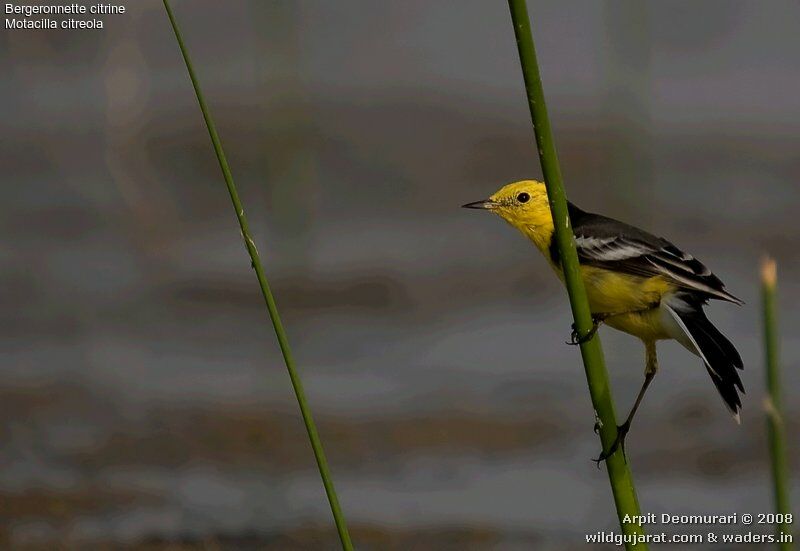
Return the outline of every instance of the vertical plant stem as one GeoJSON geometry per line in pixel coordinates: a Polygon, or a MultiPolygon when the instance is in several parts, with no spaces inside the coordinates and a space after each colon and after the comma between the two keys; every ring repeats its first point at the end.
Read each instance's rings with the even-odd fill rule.
{"type": "Polygon", "coordinates": [[[288,341],[256,247],[249,230],[242,203],[239,196],[215,126],[201,91],[200,86],[176,20],[168,0],[163,0],[164,5],[185,63],[222,172],[239,223],[245,246],[250,257],[252,266],[255,271],[296,397],[328,499],[343,549],[349,551],[353,549],[343,513],[342,513],[322,445],[305,394],[301,380],[297,372],[288,341]]]}
{"type": "MultiPolygon", "coordinates": [[[[550,126],[526,4],[525,0],[508,0],[540,159],[555,227],[555,232],[572,311],[578,333],[584,335],[592,328],[592,320],[585,289],[580,273],[576,247],[567,208],[567,202],[555,145],[550,126]]],[[[616,416],[599,337],[595,337],[580,345],[585,371],[594,409],[601,423],[600,436],[604,449],[609,449],[617,435],[616,416]]],[[[622,521],[626,515],[639,515],[640,511],[631,473],[622,453],[616,452],[605,461],[621,527],[623,534],[644,534],[638,523],[622,521]]],[[[646,549],[645,543],[638,543],[636,550],[646,549]]],[[[628,549],[634,548],[630,543],[625,543],[628,549]]]]}
{"type": "MultiPolygon", "coordinates": [[[[775,513],[785,515],[790,513],[788,472],[786,458],[785,427],[783,421],[780,376],[777,311],[776,300],[777,268],[774,259],[766,256],[762,263],[762,288],[763,322],[767,388],[768,395],[765,400],[765,405],[775,505],[775,513]]],[[[791,533],[789,522],[776,523],[776,531],[778,536],[791,533]]],[[[781,542],[778,547],[784,551],[792,549],[792,542],[781,542]]]]}

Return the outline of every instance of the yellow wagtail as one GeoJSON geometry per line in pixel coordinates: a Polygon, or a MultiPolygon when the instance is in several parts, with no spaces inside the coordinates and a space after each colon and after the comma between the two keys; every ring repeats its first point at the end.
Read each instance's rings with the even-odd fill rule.
{"type": "MultiPolygon", "coordinates": [[[[627,419],[618,429],[618,436],[611,448],[596,460],[601,462],[622,446],[634,416],[657,369],[656,340],[675,339],[691,352],[700,357],[720,395],[738,423],[741,401],[737,390],[745,392],[737,370],[744,367],[736,348],[706,317],[702,307],[711,299],[719,299],[742,305],[742,301],[726,291],[723,283],[703,264],[668,241],[632,226],[604,216],[583,211],[571,203],[568,207],[576,243],[582,277],[585,285],[594,322],[593,330],[580,338],[574,330],[571,344],[578,344],[592,338],[601,322],[637,337],[644,343],[646,355],[645,379],[627,419]]],[[[527,180],[506,185],[488,199],[463,205],[464,208],[484,209],[497,214],[534,243],[563,282],[563,277],[546,190],[542,182],[527,180]]]]}

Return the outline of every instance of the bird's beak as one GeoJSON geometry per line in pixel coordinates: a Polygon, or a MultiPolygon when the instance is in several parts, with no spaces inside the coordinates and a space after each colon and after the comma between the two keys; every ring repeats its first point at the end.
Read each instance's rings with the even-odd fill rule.
{"type": "Polygon", "coordinates": [[[462,208],[478,209],[491,210],[495,208],[500,205],[498,203],[489,199],[463,204],[462,208]]]}

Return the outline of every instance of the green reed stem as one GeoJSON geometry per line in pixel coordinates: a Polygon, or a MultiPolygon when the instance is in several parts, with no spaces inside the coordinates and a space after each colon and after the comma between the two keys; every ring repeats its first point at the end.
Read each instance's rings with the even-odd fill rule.
{"type": "Polygon", "coordinates": [[[300,377],[295,366],[288,340],[254,242],[249,230],[248,223],[221,143],[200,86],[176,20],[168,0],[163,0],[164,5],[186,66],[221,169],[233,204],[247,251],[251,259],[251,265],[255,271],[297,400],[313,451],[343,549],[349,551],[353,549],[344,516],[341,509],[321,442],[308,404],[300,377]]]}
{"type": "MultiPolygon", "coordinates": [[[[555,227],[555,232],[572,311],[578,333],[585,336],[593,325],[585,288],[580,273],[576,247],[567,208],[567,202],[555,145],[546,108],[545,99],[525,0],[509,0],[509,4],[540,159],[555,227]]],[[[595,336],[580,346],[581,353],[593,405],[601,424],[600,437],[604,449],[609,449],[617,435],[616,416],[599,336],[595,336]]],[[[622,453],[618,451],[606,460],[607,469],[622,532],[631,535],[644,535],[640,524],[622,521],[626,515],[640,515],[640,510],[631,473],[622,453]]],[[[644,542],[634,546],[638,550],[648,549],[644,542]]],[[[633,545],[626,543],[626,548],[633,549],[633,545]]]]}
{"type": "MultiPolygon", "coordinates": [[[[775,507],[775,514],[790,515],[788,470],[786,457],[785,426],[783,422],[780,375],[777,310],[776,302],[777,268],[774,260],[766,256],[762,264],[762,289],[763,323],[767,387],[768,396],[765,401],[766,416],[771,462],[775,507]]],[[[791,534],[790,522],[776,523],[776,531],[779,538],[784,534],[791,534]]],[[[778,548],[784,551],[793,549],[792,542],[778,542],[778,548]]]]}

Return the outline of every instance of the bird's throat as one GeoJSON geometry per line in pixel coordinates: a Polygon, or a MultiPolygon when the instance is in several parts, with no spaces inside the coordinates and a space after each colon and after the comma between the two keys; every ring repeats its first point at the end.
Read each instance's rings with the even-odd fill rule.
{"type": "Polygon", "coordinates": [[[554,231],[553,224],[547,225],[525,225],[518,228],[527,238],[531,240],[545,257],[549,259],[550,257],[549,249],[551,244],[554,231]]]}

